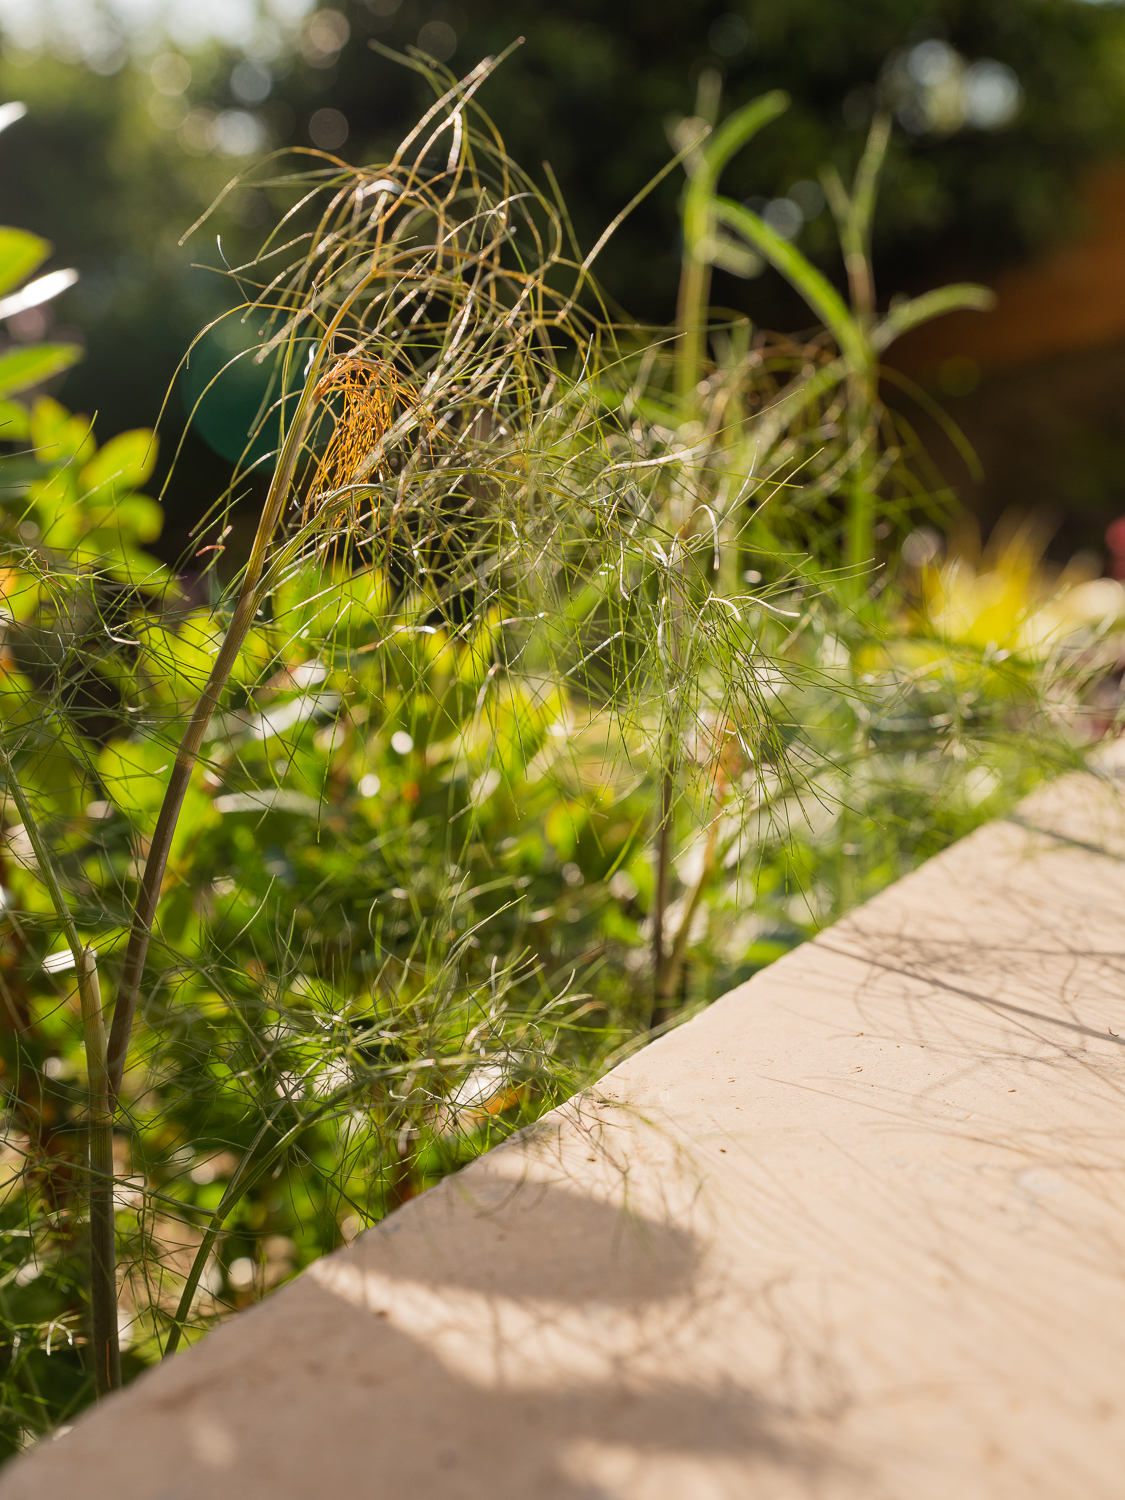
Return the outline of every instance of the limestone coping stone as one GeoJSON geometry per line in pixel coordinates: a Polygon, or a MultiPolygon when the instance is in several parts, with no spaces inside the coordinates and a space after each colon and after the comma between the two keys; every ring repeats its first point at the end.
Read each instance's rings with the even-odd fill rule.
{"type": "Polygon", "coordinates": [[[284,1500],[327,1495],[463,1500],[987,1500],[1073,1496],[1120,1500],[1125,1452],[1125,806],[1112,777],[1076,773],[1038,792],[1009,819],[985,826],[609,1073],[600,1084],[406,1206],[269,1297],[4,1468],[0,1500],[79,1494],[86,1500],[284,1500]]]}

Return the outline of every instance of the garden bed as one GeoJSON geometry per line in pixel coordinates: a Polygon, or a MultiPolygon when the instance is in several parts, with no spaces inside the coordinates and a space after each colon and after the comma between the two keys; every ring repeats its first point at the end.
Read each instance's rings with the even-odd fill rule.
{"type": "Polygon", "coordinates": [[[857,1496],[1116,1496],[1125,1447],[1118,1418],[1125,1363],[1114,1329],[1125,1310],[1119,1246],[1125,1223],[1120,1123],[1125,807],[1111,775],[1074,774],[1036,793],[1011,817],[985,826],[607,1075],[599,1084],[403,1208],[246,1315],[233,1320],[4,1471],[0,1497],[18,1500],[80,1485],[89,1497],[292,1496],[345,1491],[472,1496],[857,1496]]]}

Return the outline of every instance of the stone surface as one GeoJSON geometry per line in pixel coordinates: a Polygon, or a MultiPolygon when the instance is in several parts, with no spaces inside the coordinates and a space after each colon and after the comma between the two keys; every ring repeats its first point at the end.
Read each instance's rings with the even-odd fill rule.
{"type": "Polygon", "coordinates": [[[987,1500],[1031,1496],[1118,1500],[1125,1460],[1125,812],[1113,780],[1077,774],[1036,794],[1013,819],[985,827],[608,1075],[597,1088],[418,1200],[41,1447],[0,1474],[0,1500],[79,1492],[88,1500],[274,1500],[332,1494],[465,1500],[791,1500],[987,1500]]]}

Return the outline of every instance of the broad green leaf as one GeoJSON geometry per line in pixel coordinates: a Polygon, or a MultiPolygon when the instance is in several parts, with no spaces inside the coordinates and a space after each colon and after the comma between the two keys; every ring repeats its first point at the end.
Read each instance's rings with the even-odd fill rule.
{"type": "Polygon", "coordinates": [[[162,693],[177,699],[190,701],[199,695],[208,678],[221,642],[222,631],[208,611],[195,611],[174,630],[155,623],[146,623],[137,627],[137,636],[144,648],[141,660],[145,670],[159,687],[162,693]]]}
{"type": "Polygon", "coordinates": [[[114,578],[139,590],[143,593],[163,594],[174,579],[172,573],[156,559],[130,546],[120,546],[110,551],[102,551],[102,564],[114,578]]]}
{"type": "Polygon", "coordinates": [[[0,227],[0,297],[18,285],[34,272],[52,252],[53,246],[47,241],[27,231],[9,227],[0,227]]]}
{"type": "Polygon", "coordinates": [[[89,417],[80,414],[72,416],[59,402],[49,397],[40,397],[33,407],[30,420],[30,436],[40,462],[51,465],[74,462],[78,466],[84,464],[94,452],[96,446],[89,417]]]}
{"type": "MultiPolygon", "coordinates": [[[[0,722],[8,734],[14,737],[17,730],[32,722],[41,715],[42,710],[29,680],[18,672],[0,666],[0,722]]],[[[5,596],[0,591],[0,600],[5,596]]]]}
{"type": "Polygon", "coordinates": [[[85,530],[103,529],[116,532],[123,543],[153,541],[161,532],[164,514],[157,502],[146,496],[128,493],[115,500],[107,499],[105,504],[88,498],[81,504],[85,530]]]}
{"type": "Polygon", "coordinates": [[[33,482],[44,477],[44,466],[31,454],[25,452],[0,456],[0,501],[10,500],[18,496],[25,495],[33,482]]]}
{"type": "Polygon", "coordinates": [[[17,442],[26,440],[29,435],[29,416],[26,408],[15,402],[0,398],[0,441],[17,442]]]}
{"type": "Polygon", "coordinates": [[[63,469],[57,471],[48,479],[34,482],[28,489],[28,497],[36,507],[36,519],[43,543],[57,551],[65,553],[76,543],[84,529],[83,522],[75,491],[73,470],[63,469]]]}
{"type": "Polygon", "coordinates": [[[109,798],[117,808],[144,832],[151,832],[164,794],[164,789],[175,751],[163,748],[154,741],[142,742],[122,740],[110,742],[98,757],[98,771],[109,798]]]}
{"type": "MultiPolygon", "coordinates": [[[[0,610],[16,621],[21,621],[30,618],[40,606],[43,590],[40,579],[29,572],[18,568],[0,568],[0,610]]],[[[7,670],[0,662],[0,671],[7,670]]],[[[5,722],[0,714],[0,723],[5,722]]]]}
{"type": "MultiPolygon", "coordinates": [[[[110,801],[143,833],[150,834],[154,828],[176,749],[152,739],[145,742],[118,740],[110,743],[98,758],[97,769],[110,801]]],[[[173,841],[170,867],[174,868],[186,850],[204,829],[220,820],[213,808],[212,799],[200,789],[206,767],[196,763],[173,841]]]]}
{"type": "Polygon", "coordinates": [[[951,285],[934,290],[893,307],[871,335],[874,348],[881,351],[909,330],[946,313],[958,310],[990,310],[996,303],[995,294],[985,287],[970,283],[951,285]]]}
{"type": "Polygon", "coordinates": [[[764,267],[762,259],[758,254],[732,239],[712,235],[702,240],[698,248],[700,256],[711,264],[739,277],[746,278],[757,276],[764,267]]]}
{"type": "Polygon", "coordinates": [[[8,396],[37,385],[77,363],[85,353],[78,345],[45,343],[9,350],[0,355],[0,397],[8,396]]]}
{"type": "MultiPolygon", "coordinates": [[[[83,748],[73,725],[61,726],[57,716],[44,714],[44,701],[33,694],[26,702],[35,715],[31,721],[30,752],[20,762],[20,779],[30,799],[43,819],[68,818],[81,813],[90,795],[88,777],[82,764],[83,748]]],[[[13,727],[9,721],[5,720],[6,726],[13,727]]]]}
{"type": "Polygon", "coordinates": [[[743,205],[730,200],[719,198],[715,200],[715,211],[720,221],[741,235],[785,277],[832,333],[845,357],[854,370],[865,371],[870,364],[870,355],[861,330],[841,297],[825,276],[792,245],[773,230],[757,215],[743,205]]]}
{"type": "Polygon", "coordinates": [[[138,429],[119,434],[106,443],[86,465],[80,476],[80,490],[86,494],[104,489],[120,494],[139,488],[151,474],[156,462],[158,441],[150,430],[138,429]]]}
{"type": "Polygon", "coordinates": [[[232,671],[232,681],[247,686],[258,683],[263,679],[276,656],[276,647],[269,629],[255,626],[250,629],[240,650],[232,671]]]}
{"type": "Polygon", "coordinates": [[[164,517],[163,509],[154,499],[141,494],[130,494],[123,497],[116,506],[116,512],[122,535],[129,540],[145,543],[154,541],[161,533],[164,517]]]}

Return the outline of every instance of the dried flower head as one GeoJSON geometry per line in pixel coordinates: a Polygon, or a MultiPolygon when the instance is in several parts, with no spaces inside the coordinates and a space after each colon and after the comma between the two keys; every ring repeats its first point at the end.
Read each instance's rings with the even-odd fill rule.
{"type": "Polygon", "coordinates": [[[373,492],[367,485],[384,478],[385,452],[383,443],[398,414],[416,412],[423,426],[430,425],[420,410],[420,399],[415,385],[400,376],[391,362],[352,354],[337,360],[317,384],[313,399],[324,404],[339,396],[339,410],[334,410],[332,435],[306,489],[302,520],[306,522],[322,509],[328,512],[326,519],[333,522],[346,514],[351,522],[358,523],[360,500],[373,492]]]}

